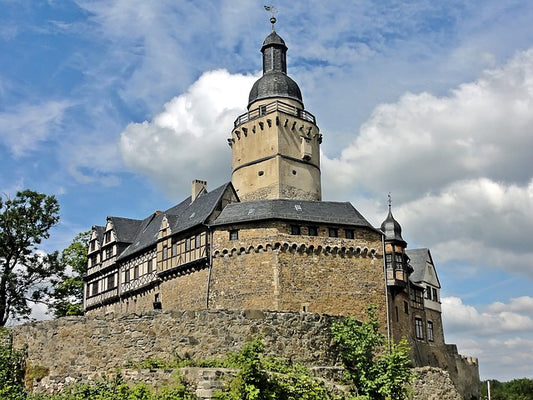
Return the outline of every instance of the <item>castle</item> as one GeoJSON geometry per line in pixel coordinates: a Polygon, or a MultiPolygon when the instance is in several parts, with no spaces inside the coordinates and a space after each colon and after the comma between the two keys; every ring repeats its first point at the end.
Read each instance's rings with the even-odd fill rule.
{"type": "MultiPolygon", "coordinates": [[[[190,197],[165,211],[157,211],[141,220],[108,216],[105,226],[93,226],[89,245],[88,268],[84,286],[84,305],[87,316],[134,313],[140,314],[155,310],[248,310],[285,311],[350,316],[362,319],[369,304],[377,305],[378,316],[388,336],[396,342],[403,337],[409,339],[414,365],[430,365],[451,370],[450,357],[460,357],[453,345],[445,345],[441,316],[440,285],[430,249],[407,249],[400,224],[394,219],[390,204],[387,217],[379,228],[374,227],[348,202],[322,201],[320,159],[321,134],[313,114],[305,109],[300,88],[287,74],[285,41],[275,32],[273,18],[271,31],[262,44],[263,73],[250,90],[247,112],[237,117],[228,141],[232,154],[232,181],[208,192],[206,181],[193,180],[190,197]]],[[[470,358],[468,362],[477,369],[477,361],[470,358]]]]}

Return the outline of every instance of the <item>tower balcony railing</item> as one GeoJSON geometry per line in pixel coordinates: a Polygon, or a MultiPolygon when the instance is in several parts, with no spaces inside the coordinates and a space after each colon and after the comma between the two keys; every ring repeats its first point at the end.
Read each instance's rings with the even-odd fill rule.
{"type": "Polygon", "coordinates": [[[262,117],[277,111],[279,111],[289,115],[295,116],[302,119],[310,122],[316,125],[316,120],[314,115],[305,110],[301,109],[289,104],[285,103],[281,101],[274,101],[268,104],[262,105],[257,108],[251,110],[239,116],[234,122],[234,127],[236,128],[242,124],[260,117],[262,117]]]}

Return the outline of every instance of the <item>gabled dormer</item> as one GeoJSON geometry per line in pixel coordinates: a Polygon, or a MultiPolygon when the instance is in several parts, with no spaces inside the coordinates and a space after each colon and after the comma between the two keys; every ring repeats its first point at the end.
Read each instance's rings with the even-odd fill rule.
{"type": "Polygon", "coordinates": [[[416,283],[424,288],[424,304],[426,308],[441,311],[440,294],[441,287],[433,260],[429,249],[425,248],[408,250],[407,253],[410,259],[410,263],[414,271],[410,278],[412,282],[416,283]]]}

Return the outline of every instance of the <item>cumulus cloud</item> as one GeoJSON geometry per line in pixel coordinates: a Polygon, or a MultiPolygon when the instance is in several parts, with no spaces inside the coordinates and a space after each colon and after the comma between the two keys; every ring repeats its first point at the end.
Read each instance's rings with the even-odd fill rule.
{"type": "Polygon", "coordinates": [[[366,123],[362,126],[358,136],[336,159],[325,159],[325,167],[329,167],[332,185],[338,186],[348,178],[358,189],[370,190],[375,193],[393,191],[396,197],[404,201],[419,197],[421,194],[438,192],[441,188],[457,180],[482,177],[525,185],[531,178],[531,167],[533,163],[529,151],[533,146],[531,131],[533,124],[533,115],[530,111],[533,107],[533,49],[518,54],[502,68],[485,72],[482,78],[474,82],[461,85],[445,97],[437,97],[428,93],[406,94],[396,103],[379,105],[366,123]],[[338,167],[342,167],[343,174],[337,174],[338,167]]]}
{"type": "Polygon", "coordinates": [[[533,123],[533,53],[532,49],[519,53],[502,67],[485,72],[477,81],[460,85],[447,96],[437,97],[428,93],[406,94],[395,103],[379,105],[361,128],[358,137],[336,158],[323,157],[324,193],[333,193],[336,200],[348,197],[357,198],[362,193],[369,197],[385,197],[387,192],[392,192],[395,203],[395,215],[403,226],[407,236],[431,248],[439,260],[466,260],[533,276],[533,265],[523,262],[533,256],[527,232],[533,232],[533,159],[530,154],[533,143],[531,132],[533,123]]]}
{"type": "Polygon", "coordinates": [[[479,263],[482,257],[484,266],[499,267],[533,277],[533,266],[526,261],[533,259],[533,252],[530,245],[530,239],[524,232],[533,232],[533,217],[531,213],[533,206],[533,180],[526,186],[496,182],[486,178],[480,178],[454,182],[442,188],[438,193],[429,195],[404,203],[396,210],[395,215],[409,231],[411,236],[423,238],[425,245],[431,246],[433,251],[441,262],[451,260],[467,260],[474,263],[479,263]]]}
{"type": "Polygon", "coordinates": [[[533,297],[527,296],[510,299],[508,303],[496,302],[483,307],[475,307],[465,303],[457,297],[442,297],[443,320],[447,341],[457,343],[462,353],[477,356],[480,360],[480,373],[484,379],[495,378],[506,380],[529,376],[533,370],[533,360],[530,353],[523,350],[533,348],[533,340],[530,334],[533,329],[533,297]]]}
{"type": "Polygon", "coordinates": [[[497,334],[508,333],[530,332],[533,331],[533,308],[528,309],[529,313],[525,313],[522,309],[519,314],[515,304],[517,303],[529,303],[533,302],[533,298],[525,296],[519,299],[511,299],[511,304],[497,303],[487,306],[484,310],[480,311],[473,306],[466,304],[458,297],[448,297],[442,298],[443,317],[445,325],[454,332],[465,331],[471,332],[477,336],[485,336],[497,334]]]}
{"type": "Polygon", "coordinates": [[[10,149],[14,156],[19,157],[24,155],[29,151],[36,149],[40,143],[50,137],[54,129],[61,124],[65,111],[71,104],[66,101],[57,101],[52,100],[37,104],[19,104],[14,108],[0,113],[0,130],[2,133],[0,140],[4,145],[10,149]]]}
{"type": "Polygon", "coordinates": [[[231,153],[226,140],[229,136],[234,119],[246,109],[247,95],[256,77],[250,75],[230,74],[225,69],[205,72],[189,89],[186,93],[174,98],[164,106],[164,110],[149,121],[129,124],[121,134],[120,147],[124,162],[134,170],[152,178],[171,195],[183,195],[183,188],[188,186],[193,178],[203,178],[218,184],[231,179],[231,153]]]}

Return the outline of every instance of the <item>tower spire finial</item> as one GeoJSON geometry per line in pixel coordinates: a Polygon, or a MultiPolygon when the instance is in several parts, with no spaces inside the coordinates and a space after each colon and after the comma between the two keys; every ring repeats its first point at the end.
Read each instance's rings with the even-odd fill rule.
{"type": "Polygon", "coordinates": [[[391,209],[392,201],[391,194],[389,191],[388,196],[388,202],[389,212],[391,209]]]}
{"type": "Polygon", "coordinates": [[[274,15],[276,12],[277,14],[277,10],[274,6],[270,5],[264,5],[264,9],[272,14],[271,15],[270,21],[272,25],[272,31],[275,31],[275,27],[276,19],[274,15]]]}

